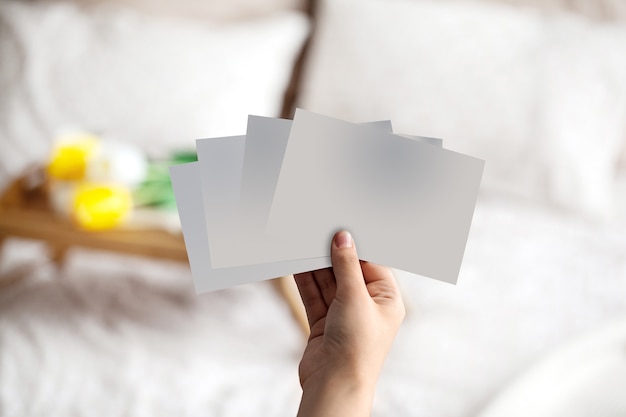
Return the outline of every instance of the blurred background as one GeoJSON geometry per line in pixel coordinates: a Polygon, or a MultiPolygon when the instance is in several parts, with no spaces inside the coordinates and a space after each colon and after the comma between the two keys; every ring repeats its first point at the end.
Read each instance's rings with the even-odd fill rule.
{"type": "Polygon", "coordinates": [[[487,160],[482,185],[457,286],[395,271],[409,312],[380,378],[373,416],[483,417],[528,415],[549,417],[626,416],[626,197],[626,0],[211,0],[29,0],[0,0],[0,403],[1,416],[248,416],[294,416],[300,399],[297,366],[306,339],[283,297],[268,281],[196,296],[187,263],[166,166],[193,160],[196,138],[244,134],[248,114],[291,118],[295,106],[356,122],[391,119],[395,132],[443,138],[444,147],[487,160]]]}

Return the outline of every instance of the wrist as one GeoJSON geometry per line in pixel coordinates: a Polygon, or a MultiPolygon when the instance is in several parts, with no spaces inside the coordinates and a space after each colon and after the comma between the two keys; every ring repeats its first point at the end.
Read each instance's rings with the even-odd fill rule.
{"type": "Polygon", "coordinates": [[[303,382],[302,387],[303,391],[302,400],[298,417],[325,415],[329,417],[350,415],[355,416],[370,416],[376,381],[361,375],[341,372],[320,372],[303,382]]]}
{"type": "Polygon", "coordinates": [[[377,376],[364,371],[353,370],[347,368],[320,369],[314,374],[310,376],[307,380],[302,382],[302,387],[303,391],[312,390],[317,390],[321,387],[331,387],[336,390],[349,391],[357,393],[366,392],[373,392],[376,384],[377,376]]]}

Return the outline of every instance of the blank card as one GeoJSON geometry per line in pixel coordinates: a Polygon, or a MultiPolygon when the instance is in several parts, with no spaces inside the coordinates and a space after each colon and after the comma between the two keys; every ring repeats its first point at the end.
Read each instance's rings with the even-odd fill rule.
{"type": "MultiPolygon", "coordinates": [[[[238,224],[246,234],[264,234],[265,225],[269,214],[283,160],[284,153],[286,149],[292,122],[291,120],[257,116],[250,115],[248,119],[241,183],[238,224]]],[[[391,120],[369,122],[363,125],[383,132],[392,132],[391,120]]]]}
{"type": "Polygon", "coordinates": [[[268,246],[256,254],[257,263],[326,256],[332,236],[337,230],[346,229],[353,232],[361,259],[449,282],[456,282],[470,226],[484,164],[481,160],[400,136],[376,131],[365,127],[298,109],[294,118],[266,230],[266,235],[279,244],[268,246]]]}

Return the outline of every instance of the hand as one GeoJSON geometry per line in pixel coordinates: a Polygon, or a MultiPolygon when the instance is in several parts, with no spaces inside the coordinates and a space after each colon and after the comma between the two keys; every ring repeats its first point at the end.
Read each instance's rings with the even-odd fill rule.
{"type": "Polygon", "coordinates": [[[385,267],[359,260],[351,235],[346,232],[339,232],[334,236],[331,248],[332,268],[297,274],[295,279],[305,307],[311,331],[310,336],[299,367],[300,381],[304,392],[299,415],[341,415],[337,407],[348,405],[349,415],[356,415],[354,406],[345,396],[353,395],[363,411],[364,415],[368,414],[375,385],[385,359],[405,314],[403,302],[391,270],[385,267]]]}

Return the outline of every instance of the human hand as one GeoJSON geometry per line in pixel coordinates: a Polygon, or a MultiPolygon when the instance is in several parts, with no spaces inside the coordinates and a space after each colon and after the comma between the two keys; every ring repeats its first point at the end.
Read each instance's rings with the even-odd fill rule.
{"type": "MultiPolygon", "coordinates": [[[[334,237],[331,246],[331,258],[333,267],[294,275],[305,307],[311,331],[299,368],[300,380],[304,394],[299,415],[334,415],[338,401],[345,403],[347,394],[356,394],[365,416],[370,406],[375,384],[385,359],[405,314],[403,302],[393,275],[389,268],[359,260],[351,234],[339,231],[334,237]],[[313,411],[325,410],[320,414],[313,411]],[[327,391],[332,386],[332,392],[327,391]]],[[[350,415],[356,415],[354,407],[349,407],[350,415]]]]}

